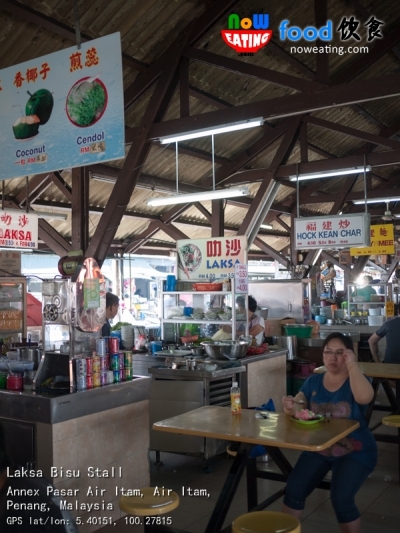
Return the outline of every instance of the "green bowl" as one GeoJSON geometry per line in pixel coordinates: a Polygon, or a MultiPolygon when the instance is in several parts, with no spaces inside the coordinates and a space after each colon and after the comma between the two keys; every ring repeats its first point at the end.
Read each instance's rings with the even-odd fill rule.
{"type": "Polygon", "coordinates": [[[283,326],[285,331],[286,335],[289,336],[293,335],[299,338],[307,338],[311,337],[311,333],[313,328],[313,326],[304,324],[288,324],[283,326]]]}

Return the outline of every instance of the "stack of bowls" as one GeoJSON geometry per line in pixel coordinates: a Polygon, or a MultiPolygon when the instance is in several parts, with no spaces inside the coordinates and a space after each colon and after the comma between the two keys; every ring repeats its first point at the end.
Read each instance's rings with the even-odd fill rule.
{"type": "Polygon", "coordinates": [[[134,344],[134,328],[131,324],[126,326],[121,326],[121,339],[122,345],[126,350],[130,350],[133,348],[134,344]]]}

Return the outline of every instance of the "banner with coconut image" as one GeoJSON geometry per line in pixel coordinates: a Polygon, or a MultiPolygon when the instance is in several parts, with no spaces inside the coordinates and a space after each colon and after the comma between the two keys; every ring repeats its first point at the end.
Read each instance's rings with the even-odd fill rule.
{"type": "Polygon", "coordinates": [[[116,33],[81,44],[80,50],[76,46],[0,70],[0,155],[2,162],[0,169],[0,179],[4,179],[77,167],[123,158],[125,154],[123,84],[120,33],[116,33]]]}

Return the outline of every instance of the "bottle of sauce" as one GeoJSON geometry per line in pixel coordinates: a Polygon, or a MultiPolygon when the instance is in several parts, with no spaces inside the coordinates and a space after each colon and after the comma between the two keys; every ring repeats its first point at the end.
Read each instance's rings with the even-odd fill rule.
{"type": "Polygon", "coordinates": [[[241,400],[240,389],[238,385],[238,382],[233,382],[232,385],[230,392],[231,402],[231,410],[232,414],[241,414],[241,400]]]}

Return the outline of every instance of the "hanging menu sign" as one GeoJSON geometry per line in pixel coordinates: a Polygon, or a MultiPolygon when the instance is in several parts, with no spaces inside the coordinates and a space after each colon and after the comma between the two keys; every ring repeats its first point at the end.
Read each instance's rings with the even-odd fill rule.
{"type": "Polygon", "coordinates": [[[75,46],[0,70],[0,179],[36,174],[123,158],[125,153],[122,63],[120,33],[116,33],[81,44],[80,50],[75,46]]]}
{"type": "Polygon", "coordinates": [[[366,213],[361,214],[351,214],[296,218],[294,222],[295,249],[311,249],[348,248],[351,246],[369,246],[370,242],[370,216],[366,213]]]}
{"type": "Polygon", "coordinates": [[[23,249],[38,249],[38,218],[37,214],[30,212],[27,213],[21,210],[0,210],[0,247],[23,249]]]}
{"type": "Polygon", "coordinates": [[[393,254],[395,253],[394,238],[394,228],[393,224],[372,225],[370,228],[371,246],[364,248],[351,248],[349,253],[353,256],[366,255],[382,255],[393,254]]]}
{"type": "Polygon", "coordinates": [[[235,264],[247,264],[247,239],[244,235],[234,237],[216,237],[208,239],[186,239],[177,241],[178,269],[178,279],[183,280],[211,280],[209,281],[231,278],[235,277],[235,264]]]}

